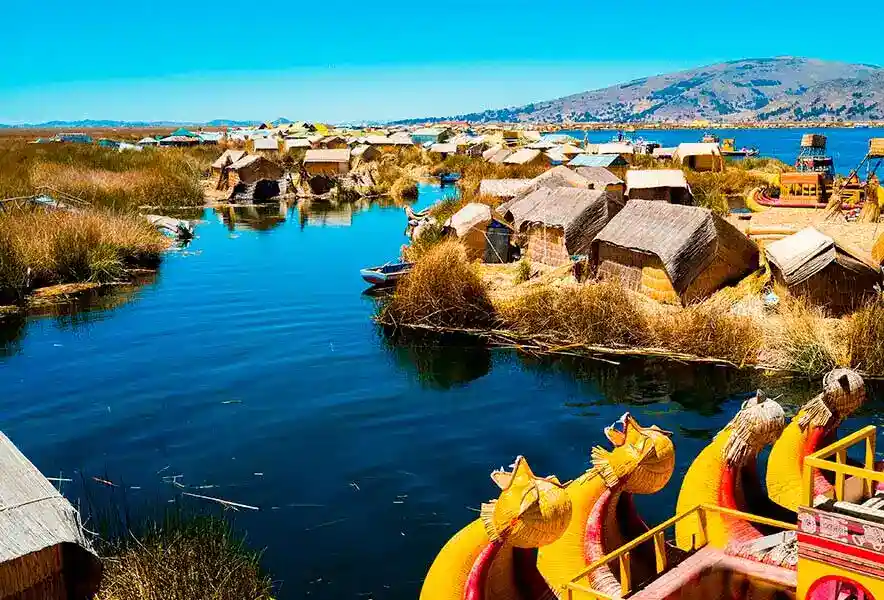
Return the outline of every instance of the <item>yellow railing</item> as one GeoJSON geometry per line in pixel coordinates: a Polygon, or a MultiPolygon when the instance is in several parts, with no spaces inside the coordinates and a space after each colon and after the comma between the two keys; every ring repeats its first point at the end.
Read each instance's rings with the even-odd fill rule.
{"type": "Polygon", "coordinates": [[[844,500],[845,486],[847,476],[854,476],[863,480],[863,492],[867,497],[872,495],[875,482],[884,482],[884,472],[879,472],[874,470],[876,446],[876,426],[867,426],[805,458],[803,468],[803,497],[805,506],[812,507],[814,499],[813,486],[814,470],[818,469],[833,472],[835,476],[834,491],[836,500],[844,500]],[[865,448],[864,467],[858,467],[847,464],[847,452],[850,447],[864,442],[865,448]],[[835,460],[829,460],[833,455],[835,460]]]}
{"type": "Polygon", "coordinates": [[[566,599],[572,600],[576,597],[585,600],[616,600],[610,596],[592,589],[578,582],[597,569],[617,560],[619,565],[621,598],[633,592],[630,558],[631,551],[645,542],[653,540],[657,575],[661,574],[668,569],[665,536],[665,531],[681,521],[690,517],[697,519],[699,534],[694,536],[691,550],[698,550],[707,544],[707,513],[713,512],[751,522],[787,530],[796,530],[796,525],[715,505],[701,504],[671,518],[589,565],[574,577],[566,586],[566,599]]]}

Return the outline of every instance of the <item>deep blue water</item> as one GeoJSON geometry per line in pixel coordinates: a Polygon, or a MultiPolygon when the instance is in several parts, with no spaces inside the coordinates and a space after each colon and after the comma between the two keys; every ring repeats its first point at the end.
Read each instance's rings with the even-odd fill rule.
{"type": "MultiPolygon", "coordinates": [[[[45,474],[75,478],[64,491],[84,506],[124,495],[133,514],[146,513],[175,499],[190,508],[217,510],[216,505],[179,494],[188,491],[260,507],[260,512],[240,511],[234,517],[252,545],[266,549],[264,563],[282,583],[281,597],[408,599],[416,597],[422,577],[439,548],[495,491],[487,473],[524,453],[536,471],[571,479],[587,467],[592,446],[606,443],[601,430],[627,410],[674,433],[679,469],[666,491],[637,502],[648,522],[658,522],[672,515],[681,475],[709,438],[728,421],[743,400],[760,385],[791,408],[809,399],[817,385],[768,379],[718,368],[625,360],[620,366],[578,359],[533,360],[508,351],[491,351],[462,342],[388,340],[370,321],[375,301],[364,295],[358,268],[394,259],[405,240],[403,210],[375,205],[352,209],[241,211],[235,221],[208,209],[190,248],[167,256],[156,279],[126,295],[106,298],[89,309],[62,316],[34,317],[0,327],[0,427],[45,474]],[[90,480],[95,475],[120,485],[113,490],[90,480]]],[[[846,426],[881,422],[882,395],[878,392],[869,406],[846,426]]],[[[419,203],[426,206],[444,192],[424,185],[419,203]]]]}
{"type": "MultiPolygon", "coordinates": [[[[872,128],[836,129],[831,128],[813,129],[791,128],[793,129],[714,129],[708,131],[722,138],[735,138],[736,148],[755,147],[759,149],[762,156],[775,157],[789,164],[794,164],[799,150],[801,136],[806,133],[818,133],[827,136],[827,148],[834,161],[837,172],[846,175],[862,160],[868,150],[869,139],[875,137],[884,137],[884,129],[872,128]]],[[[665,147],[673,147],[683,142],[701,142],[704,132],[700,130],[638,130],[634,133],[630,132],[624,136],[659,142],[665,147]]],[[[591,143],[610,142],[617,132],[609,131],[595,131],[586,133],[582,131],[561,131],[582,140],[586,134],[591,143]]]]}

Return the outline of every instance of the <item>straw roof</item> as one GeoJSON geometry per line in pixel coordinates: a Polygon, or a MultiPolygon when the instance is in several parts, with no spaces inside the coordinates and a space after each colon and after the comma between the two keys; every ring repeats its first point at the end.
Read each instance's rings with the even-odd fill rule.
{"type": "Polygon", "coordinates": [[[596,243],[603,242],[629,250],[656,255],[662,263],[675,291],[681,295],[696,278],[718,257],[737,267],[748,267],[757,262],[758,249],[756,245],[745,237],[732,225],[708,209],[643,200],[630,200],[625,206],[596,237],[596,243]]]}
{"type": "Polygon", "coordinates": [[[437,143],[431,145],[429,149],[431,153],[432,152],[443,154],[457,154],[457,145],[453,143],[437,143]]]}
{"type": "Polygon", "coordinates": [[[232,163],[229,167],[230,170],[235,171],[239,170],[252,164],[258,161],[266,160],[265,158],[259,155],[244,155],[238,160],[232,163]]]}
{"type": "Polygon", "coordinates": [[[567,165],[571,167],[600,167],[623,166],[627,165],[626,161],[618,154],[580,154],[571,160],[567,165]]]}
{"type": "Polygon", "coordinates": [[[62,543],[75,544],[92,553],[91,546],[83,534],[78,513],[74,508],[4,434],[0,431],[0,562],[5,562],[62,543]]]}
{"type": "Polygon", "coordinates": [[[628,170],[626,173],[626,181],[627,195],[630,189],[668,188],[687,188],[688,184],[683,171],[679,169],[661,169],[659,170],[628,170]]]}
{"type": "Polygon", "coordinates": [[[469,203],[459,210],[446,221],[444,227],[453,229],[458,237],[462,237],[474,228],[490,223],[492,219],[491,208],[487,205],[479,203],[469,203]]]}
{"type": "Polygon", "coordinates": [[[507,158],[509,158],[513,153],[512,149],[506,148],[501,148],[490,155],[491,156],[485,160],[493,164],[504,164],[507,158]]]}
{"type": "Polygon", "coordinates": [[[565,155],[560,148],[555,148],[544,153],[552,163],[566,163],[569,159],[565,155]]]}
{"type": "Polygon", "coordinates": [[[539,150],[527,148],[522,148],[512,153],[503,160],[503,164],[515,164],[520,165],[529,163],[541,156],[541,151],[539,150]]]}
{"type": "Polygon", "coordinates": [[[243,150],[226,149],[211,165],[212,168],[221,169],[240,160],[247,153],[243,150]]]}
{"type": "Polygon", "coordinates": [[[671,158],[674,154],[677,148],[673,147],[660,147],[652,149],[652,156],[655,158],[671,158]]]}
{"type": "Polygon", "coordinates": [[[307,150],[304,160],[305,163],[325,163],[332,162],[336,163],[349,162],[351,152],[348,147],[343,149],[313,149],[307,150]]]}
{"type": "Polygon", "coordinates": [[[488,160],[494,156],[497,153],[506,148],[502,144],[497,144],[490,147],[483,151],[482,156],[483,159],[488,160]]]}
{"type": "Polygon", "coordinates": [[[622,200],[602,190],[568,187],[551,188],[540,188],[521,199],[513,202],[508,207],[505,214],[512,219],[515,229],[521,231],[527,225],[538,225],[561,228],[564,233],[566,247],[571,255],[588,252],[590,245],[597,234],[622,207],[622,200]]]}
{"type": "Polygon", "coordinates": [[[839,242],[810,226],[794,234],[768,244],[765,249],[768,261],[779,270],[786,285],[791,286],[801,283],[812,277],[834,262],[851,272],[876,274],[879,268],[871,258],[858,250],[839,242]]]}
{"type": "Polygon", "coordinates": [[[718,143],[691,142],[691,143],[680,143],[673,156],[677,155],[678,157],[683,158],[689,156],[701,156],[706,155],[719,156],[722,154],[718,143]]]}
{"type": "Polygon", "coordinates": [[[613,143],[601,143],[596,146],[596,154],[614,154],[618,155],[629,154],[634,154],[634,148],[631,144],[615,142],[613,143]]]}
{"type": "Polygon", "coordinates": [[[276,138],[270,137],[263,137],[261,138],[255,138],[253,141],[255,151],[256,150],[278,150],[278,142],[276,138]]]}
{"type": "Polygon", "coordinates": [[[497,197],[511,198],[516,196],[530,187],[532,180],[528,179],[484,179],[480,181],[479,191],[480,195],[485,195],[497,197]]]}
{"type": "Polygon", "coordinates": [[[557,166],[548,170],[531,180],[532,186],[536,189],[543,187],[548,188],[567,187],[590,188],[590,182],[576,172],[564,166],[557,166]]]}
{"type": "Polygon", "coordinates": [[[286,150],[294,148],[303,148],[308,149],[312,147],[310,141],[305,138],[286,138],[284,141],[284,146],[286,150]]]}
{"type": "Polygon", "coordinates": [[[578,167],[575,171],[580,176],[590,182],[592,186],[603,188],[608,185],[612,185],[623,184],[622,180],[607,169],[602,167],[578,167]]]}

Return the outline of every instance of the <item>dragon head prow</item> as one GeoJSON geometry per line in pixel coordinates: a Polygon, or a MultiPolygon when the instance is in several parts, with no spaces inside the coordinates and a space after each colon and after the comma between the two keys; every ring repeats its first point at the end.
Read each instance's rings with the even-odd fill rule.
{"type": "Polygon", "coordinates": [[[812,427],[836,428],[842,420],[846,418],[865,403],[866,395],[864,382],[861,376],[853,370],[843,368],[839,368],[831,371],[823,377],[823,393],[815,397],[804,406],[799,422],[800,428],[805,429],[812,427]]]}
{"type": "Polygon", "coordinates": [[[533,473],[524,457],[518,456],[509,471],[501,469],[492,472],[491,477],[501,490],[499,498],[482,505],[481,515],[488,537],[493,540],[505,539],[515,547],[534,548],[552,543],[564,533],[571,519],[571,502],[568,494],[555,476],[538,477],[533,473]]]}
{"type": "Polygon", "coordinates": [[[622,482],[625,490],[634,493],[650,494],[658,491],[664,487],[673,473],[675,464],[674,447],[670,437],[671,433],[661,430],[658,426],[642,427],[628,411],[616,422],[604,430],[606,436],[615,448],[609,451],[597,446],[592,451],[592,464],[603,477],[607,486],[612,487],[622,482]]]}
{"type": "Polygon", "coordinates": [[[744,466],[757,455],[761,449],[777,440],[785,427],[785,415],[781,406],[775,401],[766,397],[767,396],[759,389],[756,395],[743,403],[741,408],[724,430],[728,435],[724,450],[724,457],[730,467],[744,466]]]}

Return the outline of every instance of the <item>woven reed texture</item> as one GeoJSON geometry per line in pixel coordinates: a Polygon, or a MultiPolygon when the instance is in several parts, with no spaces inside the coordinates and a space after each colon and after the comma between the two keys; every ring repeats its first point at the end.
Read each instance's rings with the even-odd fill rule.
{"type": "Polygon", "coordinates": [[[504,539],[508,544],[524,548],[534,548],[552,543],[561,536],[570,522],[572,514],[570,496],[554,477],[542,478],[534,474],[523,457],[517,457],[512,473],[496,472],[491,476],[503,489],[497,500],[483,504],[481,516],[490,540],[504,539]]]}
{"type": "Polygon", "coordinates": [[[0,562],[14,560],[27,554],[62,543],[72,543],[91,551],[91,547],[83,534],[77,511],[15,446],[4,434],[0,433],[0,562]]]}
{"type": "Polygon", "coordinates": [[[809,427],[820,427],[830,429],[836,428],[846,418],[864,404],[866,397],[865,386],[862,377],[853,370],[840,368],[831,371],[824,376],[823,383],[823,393],[815,397],[804,406],[800,414],[799,425],[803,430],[809,427]]]}
{"type": "Polygon", "coordinates": [[[747,401],[728,426],[731,430],[724,448],[724,458],[730,467],[741,467],[754,460],[758,452],[767,445],[776,442],[785,427],[785,414],[781,406],[773,400],[765,398],[760,390],[757,396],[747,401]]]}
{"type": "Polygon", "coordinates": [[[681,297],[695,279],[712,264],[717,256],[721,256],[730,268],[721,270],[730,279],[734,279],[758,267],[758,250],[756,245],[745,237],[734,227],[707,209],[641,200],[630,200],[597,236],[593,244],[596,249],[602,244],[617,246],[635,252],[654,255],[660,259],[675,291],[681,297]]]}
{"type": "Polygon", "coordinates": [[[880,158],[884,157],[884,138],[871,138],[869,146],[869,153],[871,157],[876,158],[880,158]]]}
{"type": "Polygon", "coordinates": [[[482,179],[480,183],[479,191],[480,195],[507,198],[511,198],[515,197],[528,188],[531,184],[531,179],[482,179]]]}
{"type": "Polygon", "coordinates": [[[826,148],[827,139],[825,135],[817,134],[804,134],[801,139],[800,146],[807,148],[826,148]]]}
{"type": "Polygon", "coordinates": [[[606,168],[593,166],[587,167],[577,167],[576,173],[588,181],[593,189],[604,189],[609,185],[617,185],[625,183],[620,178],[606,168]]]}

